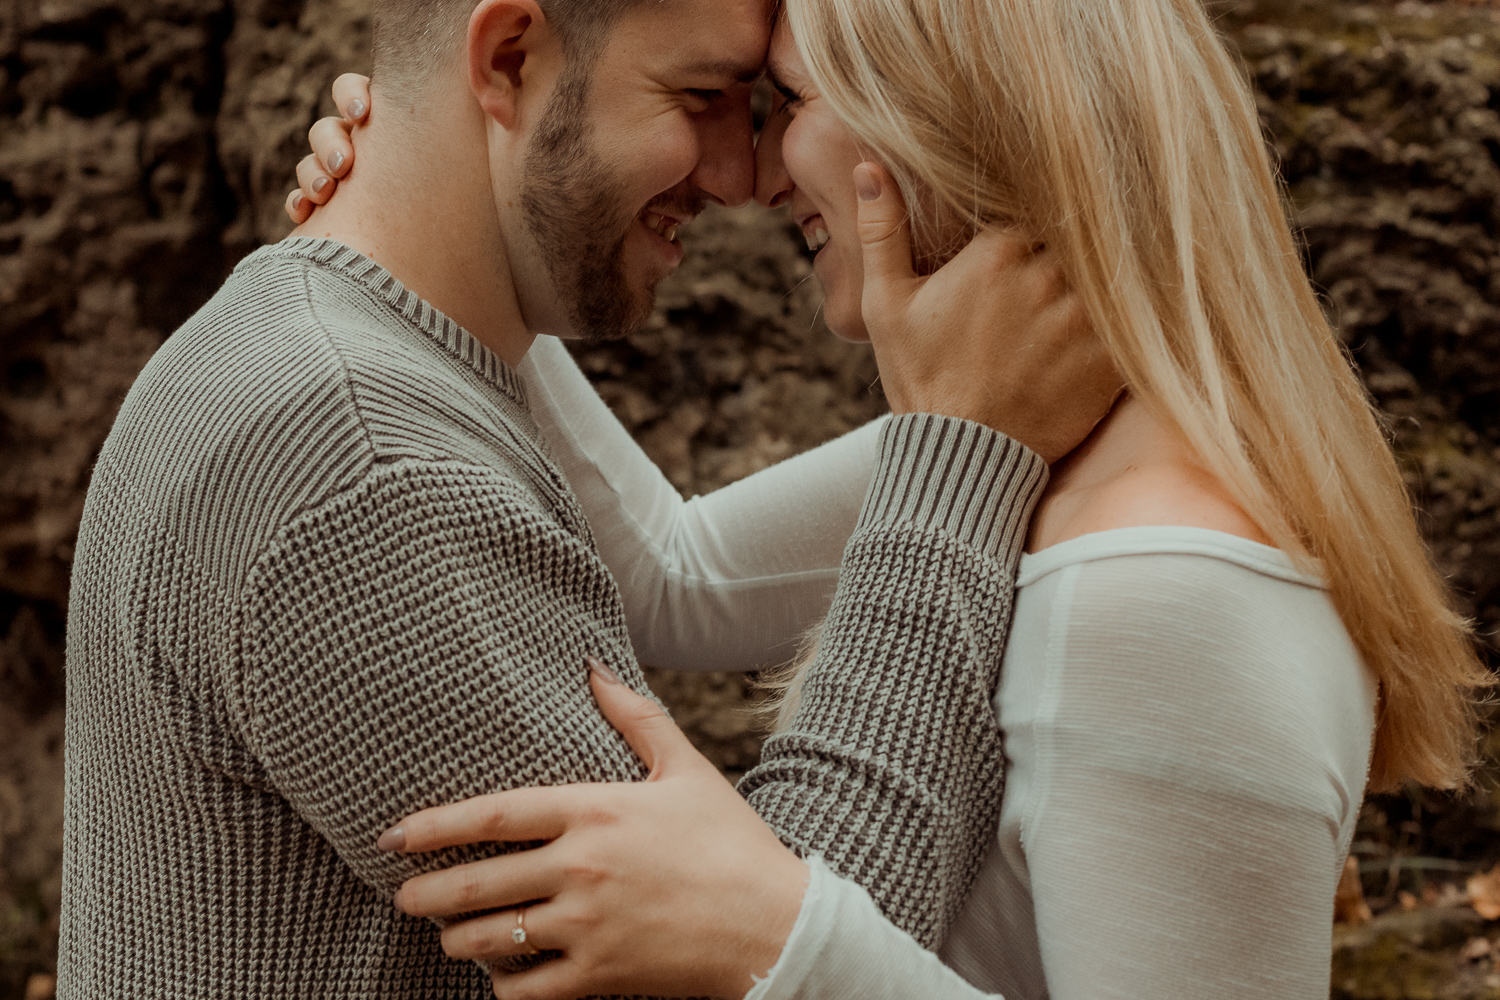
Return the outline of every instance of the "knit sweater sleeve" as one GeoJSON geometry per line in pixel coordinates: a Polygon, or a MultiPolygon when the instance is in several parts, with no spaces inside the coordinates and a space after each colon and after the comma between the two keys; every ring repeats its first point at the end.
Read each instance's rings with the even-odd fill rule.
{"type": "Polygon", "coordinates": [[[768,740],[760,765],[746,776],[740,788],[757,811],[799,855],[820,855],[832,871],[865,887],[887,918],[929,948],[938,945],[957,912],[996,831],[1004,781],[1001,735],[992,702],[1012,609],[1015,575],[1032,511],[1045,485],[1048,470],[1041,458],[1005,436],[973,423],[926,413],[898,416],[883,430],[876,470],[857,526],[847,548],[839,585],[789,728],[768,740]]]}
{"type": "Polygon", "coordinates": [[[373,467],[361,483],[295,518],[269,545],[247,579],[235,627],[229,715],[271,785],[364,881],[388,897],[408,876],[500,851],[493,844],[420,856],[381,853],[375,846],[379,833],[413,810],[513,787],[570,782],[640,780],[645,769],[599,712],[587,685],[586,653],[602,656],[637,690],[647,691],[628,644],[611,579],[587,539],[558,524],[514,479],[490,469],[460,464],[407,461],[373,467]]]}

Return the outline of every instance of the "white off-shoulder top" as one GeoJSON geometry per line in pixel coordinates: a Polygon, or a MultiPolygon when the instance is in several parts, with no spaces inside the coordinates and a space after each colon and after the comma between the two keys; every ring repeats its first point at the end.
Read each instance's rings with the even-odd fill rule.
{"type": "Polygon", "coordinates": [[[1376,689],[1319,580],[1298,570],[1282,552],[1239,537],[1195,527],[1140,527],[1090,534],[1028,556],[1022,562],[1013,624],[996,701],[1010,766],[996,843],[940,954],[947,967],[883,919],[863,891],[817,865],[795,929],[771,975],[750,993],[752,1000],[1006,997],[1010,1000],[1196,1000],[1213,997],[1320,1000],[1328,996],[1333,897],[1361,803],[1373,733],[1376,689]]]}

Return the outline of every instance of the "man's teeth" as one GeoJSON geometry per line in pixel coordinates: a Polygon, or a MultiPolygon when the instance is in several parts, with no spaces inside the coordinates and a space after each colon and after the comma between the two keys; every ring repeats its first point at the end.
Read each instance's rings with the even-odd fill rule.
{"type": "Polygon", "coordinates": [[[830,235],[826,229],[820,228],[811,233],[804,232],[805,237],[809,251],[816,253],[822,249],[830,239],[830,235]]]}
{"type": "Polygon", "coordinates": [[[680,223],[653,212],[645,212],[642,220],[648,229],[670,242],[674,240],[680,223]]]}

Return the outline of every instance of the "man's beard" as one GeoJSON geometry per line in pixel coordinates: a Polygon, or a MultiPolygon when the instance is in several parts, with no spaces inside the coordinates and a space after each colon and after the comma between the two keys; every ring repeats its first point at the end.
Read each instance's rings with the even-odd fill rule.
{"type": "Polygon", "coordinates": [[[622,185],[612,176],[586,141],[588,74],[579,73],[565,78],[547,107],[526,160],[520,199],[525,222],[541,253],[557,294],[562,297],[574,333],[590,341],[617,339],[636,331],[649,316],[654,304],[654,288],[637,295],[630,287],[625,265],[625,240],[636,214],[623,204],[622,185]]]}

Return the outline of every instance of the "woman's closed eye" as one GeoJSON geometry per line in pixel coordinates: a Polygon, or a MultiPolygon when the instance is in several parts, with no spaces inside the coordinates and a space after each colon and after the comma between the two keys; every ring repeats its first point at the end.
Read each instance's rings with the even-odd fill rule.
{"type": "Polygon", "coordinates": [[[803,96],[785,84],[773,78],[771,82],[780,100],[775,110],[795,114],[796,108],[803,103],[803,96]]]}

